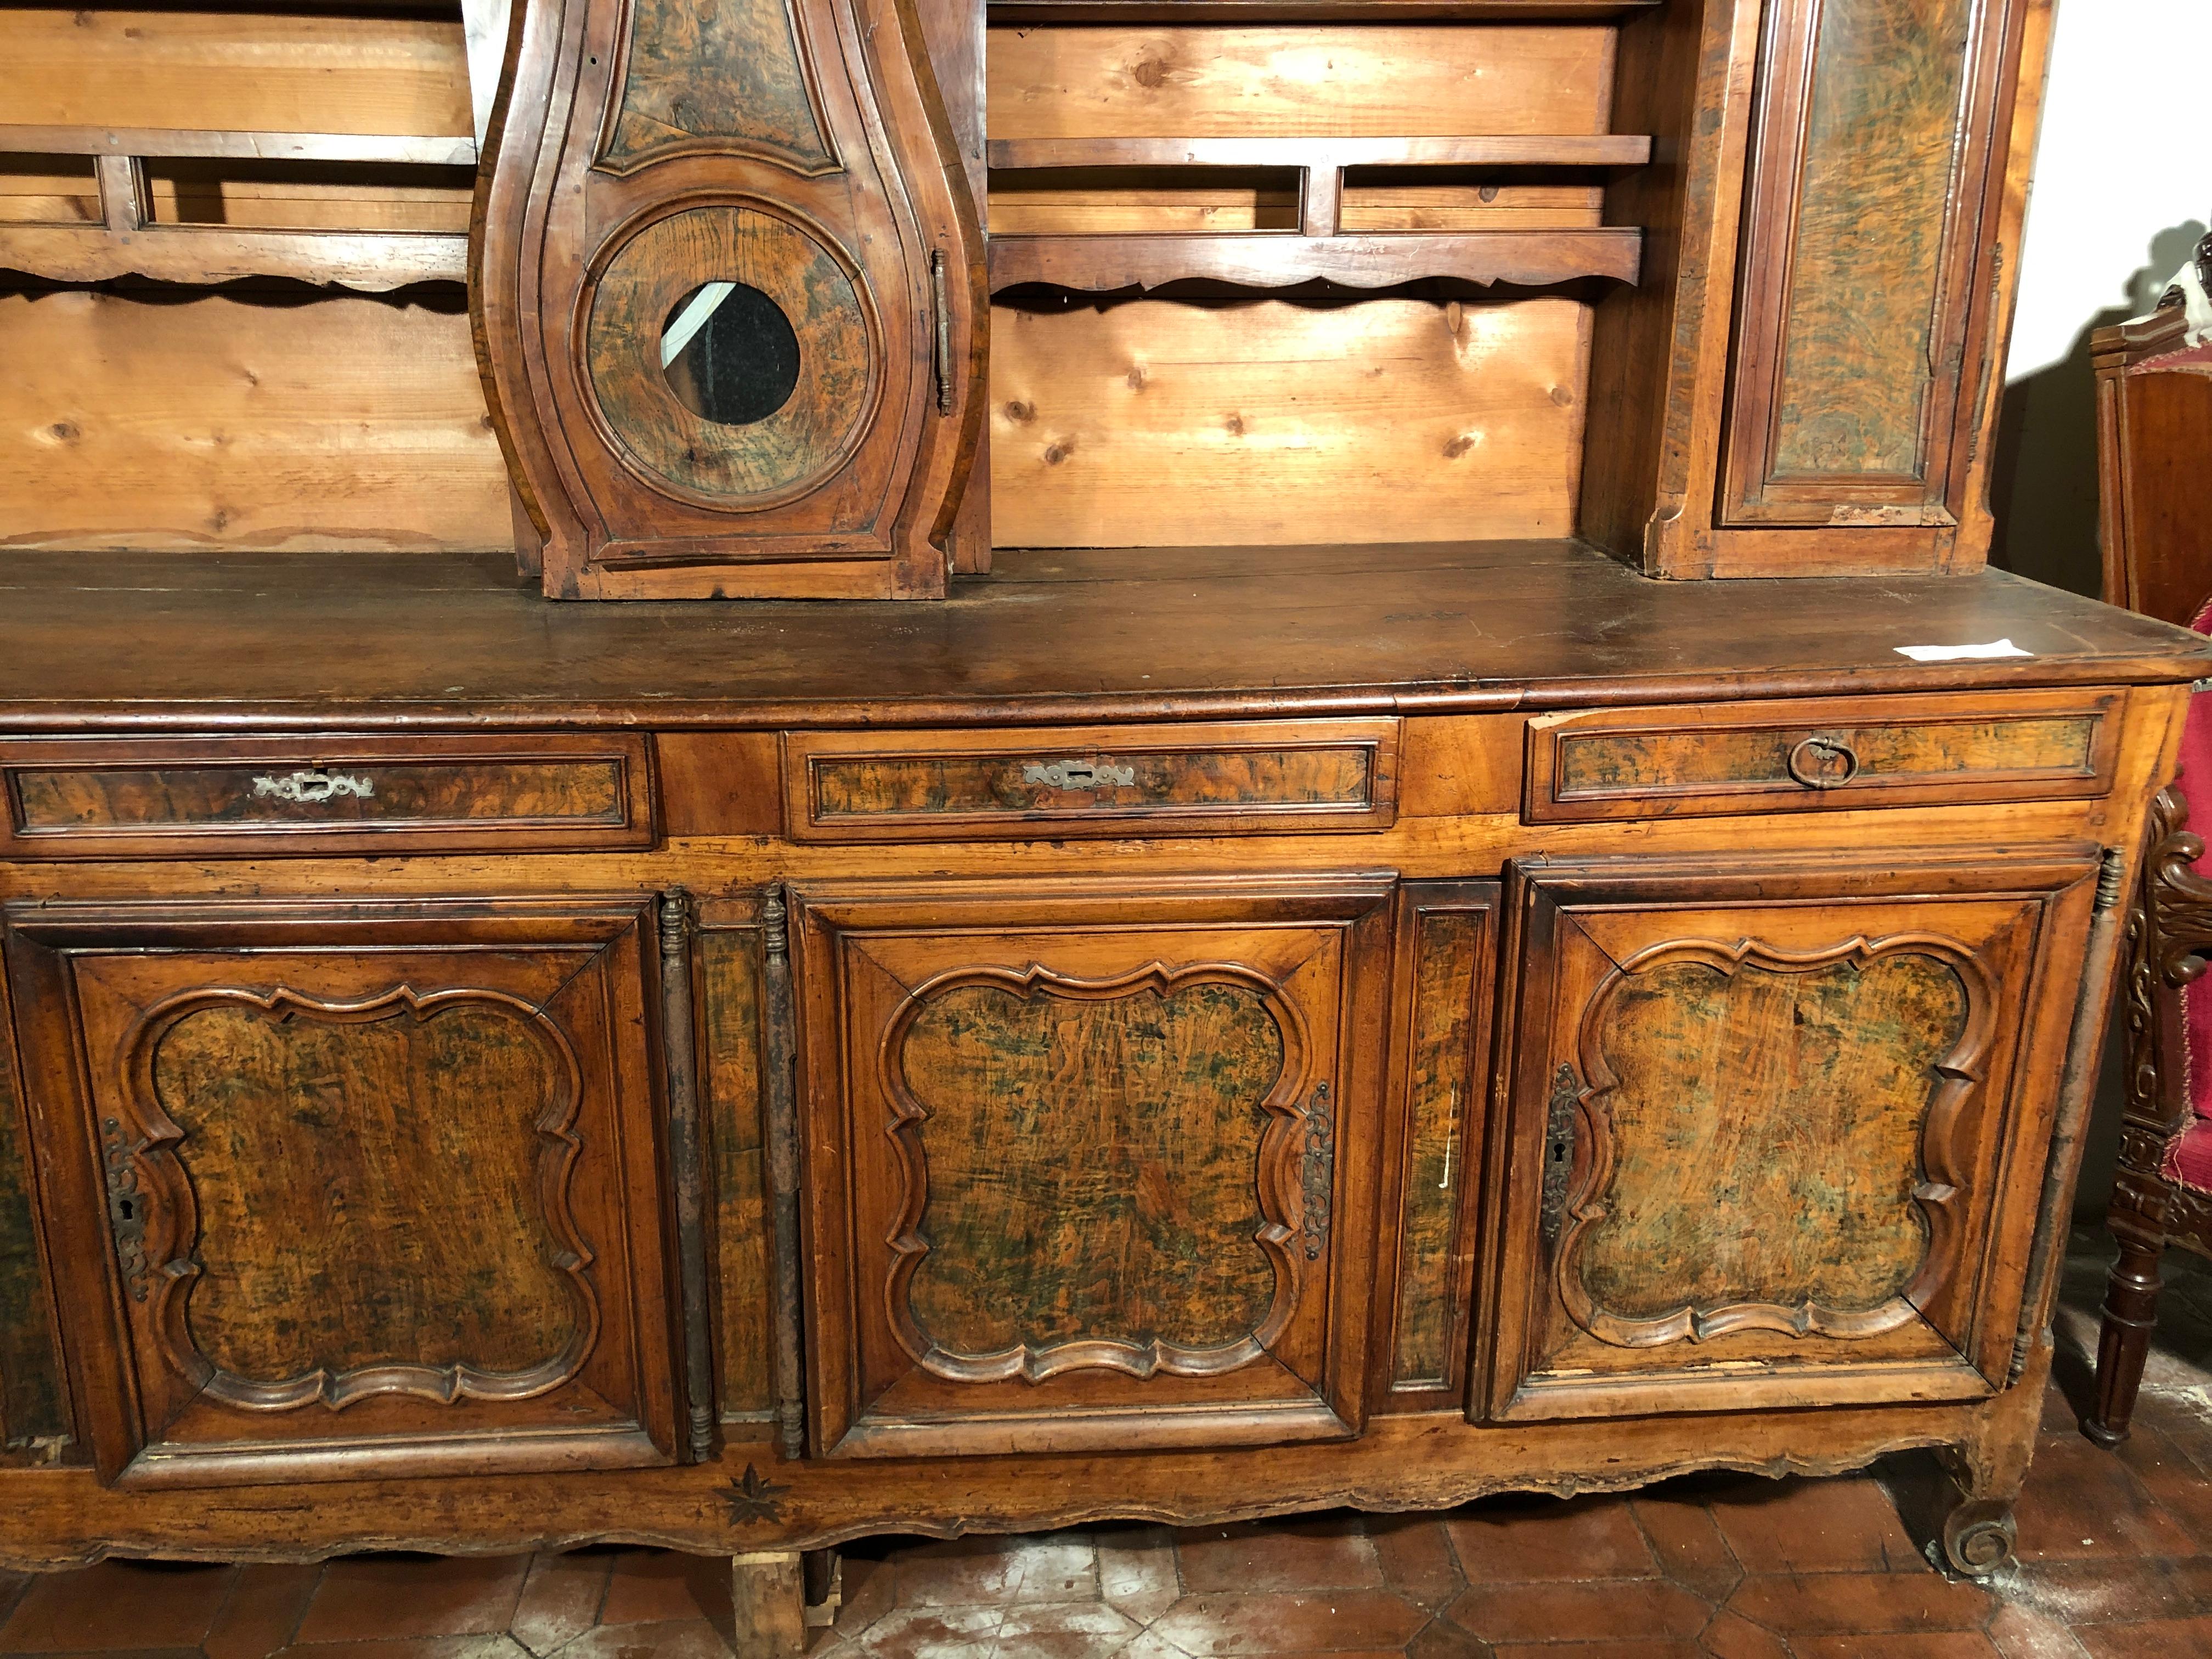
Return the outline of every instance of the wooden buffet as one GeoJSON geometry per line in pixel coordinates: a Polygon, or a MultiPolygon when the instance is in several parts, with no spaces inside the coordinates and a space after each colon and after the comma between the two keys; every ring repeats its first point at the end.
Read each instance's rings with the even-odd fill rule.
{"type": "Polygon", "coordinates": [[[113,1553],[256,1559],[635,1540],[738,1558],[740,1615],[766,1651],[798,1641],[799,1553],[861,1534],[1450,1504],[1490,1491],[1619,1488],[1696,1468],[1840,1471],[1900,1447],[1940,1448],[1960,1486],[1943,1544],[1967,1572],[2004,1558],[2050,1357],[2048,1321],[2128,884],[2204,645],[2182,630],[1987,570],[1986,461],[2049,9],[2033,0],[1178,0],[1178,3],[528,0],[479,179],[471,304],[487,394],[513,469],[521,554],[17,550],[0,564],[0,863],[14,1068],[0,1071],[0,1559],[43,1567],[113,1553]]]}

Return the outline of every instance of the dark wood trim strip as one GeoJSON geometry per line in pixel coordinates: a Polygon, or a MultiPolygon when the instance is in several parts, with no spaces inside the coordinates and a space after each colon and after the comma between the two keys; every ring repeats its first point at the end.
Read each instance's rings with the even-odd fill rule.
{"type": "Polygon", "coordinates": [[[707,1258],[705,1152],[699,1101],[692,940],[696,928],[696,913],[689,893],[679,885],[659,894],[659,914],[664,1053],[669,1117],[670,1157],[674,1189],[681,1287],[690,1461],[707,1462],[713,1450],[712,1302],[707,1258]]]}
{"type": "Polygon", "coordinates": [[[2035,1346],[2051,1321],[2050,1302],[2057,1280],[2081,1158],[2081,1141],[2089,1116],[2103,1052],[2106,1025],[2113,1000],[2115,955],[2127,908],[2121,902],[2128,889],[2129,861],[2121,848],[2108,847],[2102,850],[2089,935],[2068,1043],[2028,1264],[2028,1277],[2006,1381],[2008,1386],[2021,1380],[2035,1346]]]}
{"type": "Polygon", "coordinates": [[[785,889],[780,884],[768,887],[763,906],[764,1089],[767,1109],[768,1171],[773,1229],[774,1316],[775,1322],[775,1376],[779,1446],[786,1459],[799,1459],[805,1451],[799,1237],[799,1160],[795,1072],[795,1016],[789,954],[788,910],[785,889]]]}

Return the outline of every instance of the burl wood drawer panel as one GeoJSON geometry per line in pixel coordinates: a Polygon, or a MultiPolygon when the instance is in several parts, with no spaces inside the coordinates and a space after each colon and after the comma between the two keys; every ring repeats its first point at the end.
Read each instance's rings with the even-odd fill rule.
{"type": "Polygon", "coordinates": [[[7,805],[0,855],[21,858],[188,856],[191,854],[641,848],[653,843],[653,794],[645,738],[631,733],[475,737],[372,737],[17,739],[0,744],[7,805]]]}
{"type": "Polygon", "coordinates": [[[785,735],[784,788],[789,832],[798,841],[896,841],[1366,830],[1387,829],[1395,819],[1398,722],[1394,719],[1237,722],[1152,727],[1036,728],[896,733],[796,732],[785,735]]]}
{"type": "Polygon", "coordinates": [[[1556,714],[1533,718],[1528,729],[1525,816],[1534,823],[2054,799],[2101,795],[2112,787],[2122,711],[2117,695],[2053,691],[1988,696],[1793,700],[1556,714]]]}

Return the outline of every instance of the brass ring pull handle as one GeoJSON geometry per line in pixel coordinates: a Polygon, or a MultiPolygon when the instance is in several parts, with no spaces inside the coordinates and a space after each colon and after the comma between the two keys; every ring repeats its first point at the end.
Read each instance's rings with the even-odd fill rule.
{"type": "Polygon", "coordinates": [[[1792,778],[1808,787],[1824,790],[1843,787],[1856,777],[1861,767],[1860,757],[1846,738],[1835,733],[1820,732],[1805,738],[1791,750],[1786,764],[1792,778]]]}

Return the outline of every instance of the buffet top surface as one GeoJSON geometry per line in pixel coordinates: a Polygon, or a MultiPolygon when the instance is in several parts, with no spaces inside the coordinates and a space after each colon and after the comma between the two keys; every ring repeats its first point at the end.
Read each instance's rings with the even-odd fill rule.
{"type": "Polygon", "coordinates": [[[853,726],[1560,708],[1735,696],[2183,681],[2212,672],[2207,642],[2181,629],[2008,574],[1672,582],[1650,580],[1574,540],[1346,547],[1001,551],[993,574],[960,580],[948,601],[548,602],[505,556],[325,554],[199,555],[16,553],[0,566],[0,723],[19,731],[95,726],[252,727],[574,724],[853,726]],[[2025,654],[1917,661],[1899,647],[1982,646],[2006,640],[2025,654]]]}

